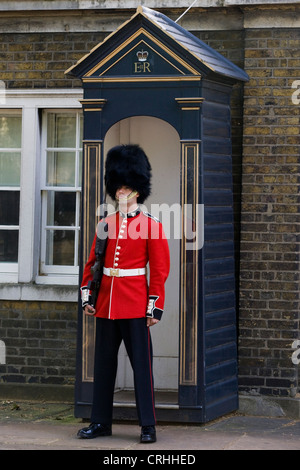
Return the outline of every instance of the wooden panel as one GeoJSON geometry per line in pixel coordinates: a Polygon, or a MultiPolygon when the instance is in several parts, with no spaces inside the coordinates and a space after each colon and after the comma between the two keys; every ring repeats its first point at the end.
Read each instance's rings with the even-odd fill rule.
{"type": "Polygon", "coordinates": [[[212,90],[207,90],[203,112],[205,116],[203,120],[204,155],[203,159],[204,171],[205,237],[204,250],[204,294],[205,316],[204,320],[205,336],[205,387],[204,396],[205,420],[212,419],[236,408],[238,399],[237,390],[237,365],[235,293],[234,231],[233,220],[232,174],[230,131],[230,113],[226,93],[222,96],[220,87],[215,95],[212,90]]]}
{"type": "Polygon", "coordinates": [[[225,189],[217,191],[213,190],[207,190],[206,188],[204,195],[204,201],[205,207],[210,206],[219,206],[217,207],[227,206],[231,207],[232,205],[232,191],[229,189],[225,190],[225,189]]]}
{"type": "Polygon", "coordinates": [[[225,172],[220,172],[214,171],[216,172],[206,172],[205,177],[204,184],[204,188],[213,188],[214,190],[223,189],[227,189],[231,187],[232,181],[232,175],[225,172]]]}
{"type": "Polygon", "coordinates": [[[222,169],[223,172],[230,173],[231,175],[232,169],[232,160],[231,155],[225,154],[226,155],[212,154],[211,153],[205,154],[204,152],[203,159],[203,163],[205,174],[210,171],[214,171],[215,172],[220,170],[218,169],[222,169]]]}
{"type": "Polygon", "coordinates": [[[225,345],[208,350],[206,354],[206,363],[207,367],[230,360],[235,356],[236,352],[236,344],[237,343],[233,342],[223,346],[225,345]]]}
{"type": "Polygon", "coordinates": [[[220,293],[225,291],[234,290],[235,284],[234,274],[230,273],[229,275],[225,276],[218,277],[217,280],[215,277],[211,278],[206,278],[205,281],[205,291],[207,295],[212,294],[220,293]]]}
{"type": "Polygon", "coordinates": [[[228,292],[219,294],[215,294],[210,296],[205,296],[205,306],[206,312],[211,312],[220,310],[234,307],[235,305],[235,294],[233,290],[232,292],[228,292]]]}
{"type": "Polygon", "coordinates": [[[229,258],[222,258],[211,260],[206,261],[205,266],[206,266],[205,275],[208,276],[224,276],[225,274],[229,274],[233,273],[234,275],[234,261],[233,257],[229,258]]]}
{"type": "Polygon", "coordinates": [[[236,371],[236,361],[231,360],[225,361],[223,358],[223,361],[212,366],[206,368],[206,384],[215,383],[219,381],[225,381],[235,375],[236,371]]]}
{"type": "Polygon", "coordinates": [[[210,259],[215,259],[220,257],[220,255],[225,258],[227,257],[231,257],[234,249],[234,245],[233,240],[223,240],[221,241],[213,241],[215,242],[206,241],[205,246],[205,259],[209,260],[210,259]]]}

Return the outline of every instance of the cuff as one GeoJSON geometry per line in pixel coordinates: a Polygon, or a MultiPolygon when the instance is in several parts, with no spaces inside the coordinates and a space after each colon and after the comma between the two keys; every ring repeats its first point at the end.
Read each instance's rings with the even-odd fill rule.
{"type": "Polygon", "coordinates": [[[147,310],[146,317],[154,318],[158,320],[160,320],[162,316],[163,312],[163,310],[155,306],[156,301],[159,299],[159,296],[151,296],[153,295],[149,296],[149,300],[147,310]]]}
{"type": "Polygon", "coordinates": [[[88,286],[84,286],[80,288],[81,294],[82,308],[84,309],[86,305],[88,305],[90,304],[91,294],[90,290],[88,286]]]}

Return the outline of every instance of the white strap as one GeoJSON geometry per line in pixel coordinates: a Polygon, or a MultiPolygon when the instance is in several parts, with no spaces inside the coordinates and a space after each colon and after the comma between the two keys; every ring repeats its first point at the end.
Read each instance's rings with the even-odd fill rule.
{"type": "Polygon", "coordinates": [[[146,268],[125,269],[113,268],[108,268],[104,267],[103,269],[103,273],[107,276],[111,277],[112,276],[119,277],[134,276],[145,275],[146,273],[146,268]]]}

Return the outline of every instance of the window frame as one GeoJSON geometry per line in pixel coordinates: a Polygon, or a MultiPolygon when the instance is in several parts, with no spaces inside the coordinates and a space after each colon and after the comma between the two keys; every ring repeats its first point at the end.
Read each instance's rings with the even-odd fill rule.
{"type": "Polygon", "coordinates": [[[80,212],[81,190],[81,182],[79,178],[80,172],[79,164],[80,160],[80,153],[82,154],[83,150],[80,138],[80,119],[83,113],[79,110],[69,109],[48,109],[43,110],[42,123],[41,158],[41,246],[39,272],[39,277],[46,275],[79,275],[79,252],[80,230],[80,212]],[[58,265],[52,265],[46,264],[47,244],[47,230],[56,229],[58,227],[47,224],[47,195],[49,191],[76,193],[75,226],[59,226],[60,230],[74,231],[74,266],[58,265]],[[75,151],[75,182],[74,187],[68,186],[53,186],[47,185],[47,151],[54,151],[75,151]],[[74,148],[60,147],[47,147],[47,120],[50,113],[61,114],[75,114],[76,118],[76,144],[74,148]]]}
{"type": "Polygon", "coordinates": [[[49,90],[19,89],[17,90],[4,90],[3,97],[1,94],[0,109],[5,113],[9,112],[22,114],[22,138],[21,161],[19,235],[19,255],[18,262],[9,267],[6,263],[0,263],[0,299],[29,300],[43,300],[54,301],[59,300],[61,291],[65,301],[70,302],[77,301],[78,273],[50,273],[41,275],[39,271],[41,234],[41,189],[42,185],[41,176],[41,142],[42,122],[41,115],[43,110],[81,111],[82,107],[80,103],[83,97],[83,89],[54,89],[49,90]],[[58,286],[66,286],[62,290],[58,286]],[[70,290],[65,291],[68,285],[70,290]]]}

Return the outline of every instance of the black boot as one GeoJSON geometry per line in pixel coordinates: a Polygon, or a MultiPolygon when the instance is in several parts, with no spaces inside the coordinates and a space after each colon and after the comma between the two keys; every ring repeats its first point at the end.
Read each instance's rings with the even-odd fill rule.
{"type": "Polygon", "coordinates": [[[155,426],[142,426],[141,433],[140,442],[143,443],[151,443],[156,442],[156,431],[155,426]]]}
{"type": "Polygon", "coordinates": [[[95,423],[91,423],[88,427],[80,429],[77,434],[77,437],[81,438],[90,439],[101,436],[109,436],[112,434],[111,427],[109,426],[95,423]]]}

